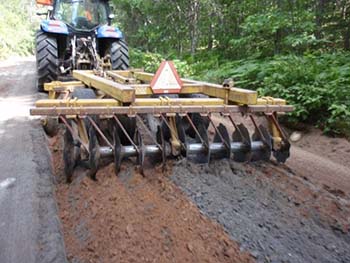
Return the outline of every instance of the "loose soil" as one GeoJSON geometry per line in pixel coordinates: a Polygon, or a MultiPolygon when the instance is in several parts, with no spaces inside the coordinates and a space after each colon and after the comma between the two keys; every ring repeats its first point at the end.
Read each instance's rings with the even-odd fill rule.
{"type": "MultiPolygon", "coordinates": [[[[191,163],[183,159],[168,162],[167,172],[163,174],[159,168],[148,169],[145,177],[140,175],[131,161],[125,162],[121,173],[116,178],[112,165],[105,167],[98,172],[98,182],[94,182],[85,177],[84,171],[76,171],[74,182],[70,185],[64,184],[61,153],[61,145],[57,138],[51,140],[56,177],[58,178],[57,195],[69,259],[72,262],[247,262],[255,260],[259,262],[350,262],[350,165],[347,161],[350,153],[350,143],[344,139],[324,137],[318,130],[311,130],[308,134],[304,134],[302,140],[292,146],[291,157],[284,166],[273,161],[265,163],[239,164],[225,160],[213,161],[209,167],[191,163]]],[[[208,130],[213,135],[213,129],[208,130]]]]}
{"type": "Polygon", "coordinates": [[[199,210],[158,168],[153,169],[147,177],[140,175],[131,162],[125,162],[118,178],[114,175],[113,164],[103,168],[96,174],[99,181],[95,182],[86,177],[84,171],[77,171],[75,181],[69,186],[64,182],[63,175],[60,145],[57,138],[51,140],[51,149],[53,150],[54,168],[58,181],[56,194],[60,211],[68,257],[71,262],[253,262],[252,257],[246,252],[241,252],[238,244],[230,239],[221,226],[202,215],[199,210]]]}

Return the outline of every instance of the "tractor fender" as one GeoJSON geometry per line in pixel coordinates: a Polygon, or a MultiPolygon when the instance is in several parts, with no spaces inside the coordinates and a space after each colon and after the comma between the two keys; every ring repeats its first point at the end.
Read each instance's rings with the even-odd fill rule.
{"type": "Polygon", "coordinates": [[[110,38],[121,39],[123,38],[123,34],[119,29],[119,28],[111,26],[106,25],[99,27],[97,30],[97,38],[110,38]]]}
{"type": "Polygon", "coordinates": [[[41,26],[41,30],[47,33],[52,33],[59,34],[68,35],[68,29],[67,25],[63,22],[55,20],[43,20],[41,23],[40,28],[41,26]]]}

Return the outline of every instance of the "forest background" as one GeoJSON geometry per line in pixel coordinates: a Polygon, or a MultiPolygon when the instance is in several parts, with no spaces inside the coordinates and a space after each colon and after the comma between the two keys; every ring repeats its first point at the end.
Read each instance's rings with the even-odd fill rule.
{"type": "MultiPolygon", "coordinates": [[[[288,122],[297,127],[302,123],[316,125],[329,134],[350,136],[350,0],[344,0],[204,0],[113,0],[116,18],[114,22],[124,33],[130,48],[130,59],[132,67],[142,67],[153,73],[163,59],[174,60],[177,68],[182,76],[221,83],[224,79],[232,78],[238,87],[257,90],[263,96],[281,97],[296,106],[296,110],[288,116],[288,122]]],[[[34,35],[40,20],[36,15],[37,8],[34,1],[24,0],[0,1],[0,58],[3,59],[13,55],[22,56],[33,54],[34,44],[34,35]]]]}

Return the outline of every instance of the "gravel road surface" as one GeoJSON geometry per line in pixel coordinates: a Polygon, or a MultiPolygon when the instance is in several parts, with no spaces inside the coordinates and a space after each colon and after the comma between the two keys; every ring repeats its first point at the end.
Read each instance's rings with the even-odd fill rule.
{"type": "Polygon", "coordinates": [[[38,97],[35,86],[35,62],[33,58],[0,62],[0,184],[0,263],[67,262],[57,212],[57,208],[53,193],[53,182],[51,170],[51,162],[44,133],[40,126],[40,121],[29,118],[29,108],[38,97]]]}

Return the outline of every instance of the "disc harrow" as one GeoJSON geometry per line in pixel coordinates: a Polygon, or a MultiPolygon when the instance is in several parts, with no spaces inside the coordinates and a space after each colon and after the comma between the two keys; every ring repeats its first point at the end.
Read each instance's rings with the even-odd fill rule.
{"type": "Polygon", "coordinates": [[[278,162],[285,162],[289,156],[290,145],[286,136],[278,121],[278,114],[292,111],[294,108],[281,99],[267,98],[258,98],[256,92],[233,87],[183,79],[180,92],[169,95],[167,88],[168,83],[164,83],[164,94],[152,90],[151,84],[156,76],[139,70],[101,72],[87,71],[74,71],[73,76],[79,81],[69,82],[52,82],[44,85],[49,94],[49,99],[37,101],[35,107],[31,109],[31,114],[55,118],[65,126],[63,156],[67,181],[71,182],[74,170],[78,165],[88,168],[91,179],[96,179],[96,174],[100,165],[106,162],[113,162],[116,174],[120,172],[123,161],[127,159],[134,159],[143,174],[145,167],[160,163],[165,170],[167,158],[185,157],[194,163],[210,164],[211,161],[226,158],[237,162],[268,161],[273,155],[278,162]],[[248,120],[251,125],[236,122],[234,115],[240,113],[240,119],[248,120]],[[253,131],[251,136],[249,131],[253,131]]]}

